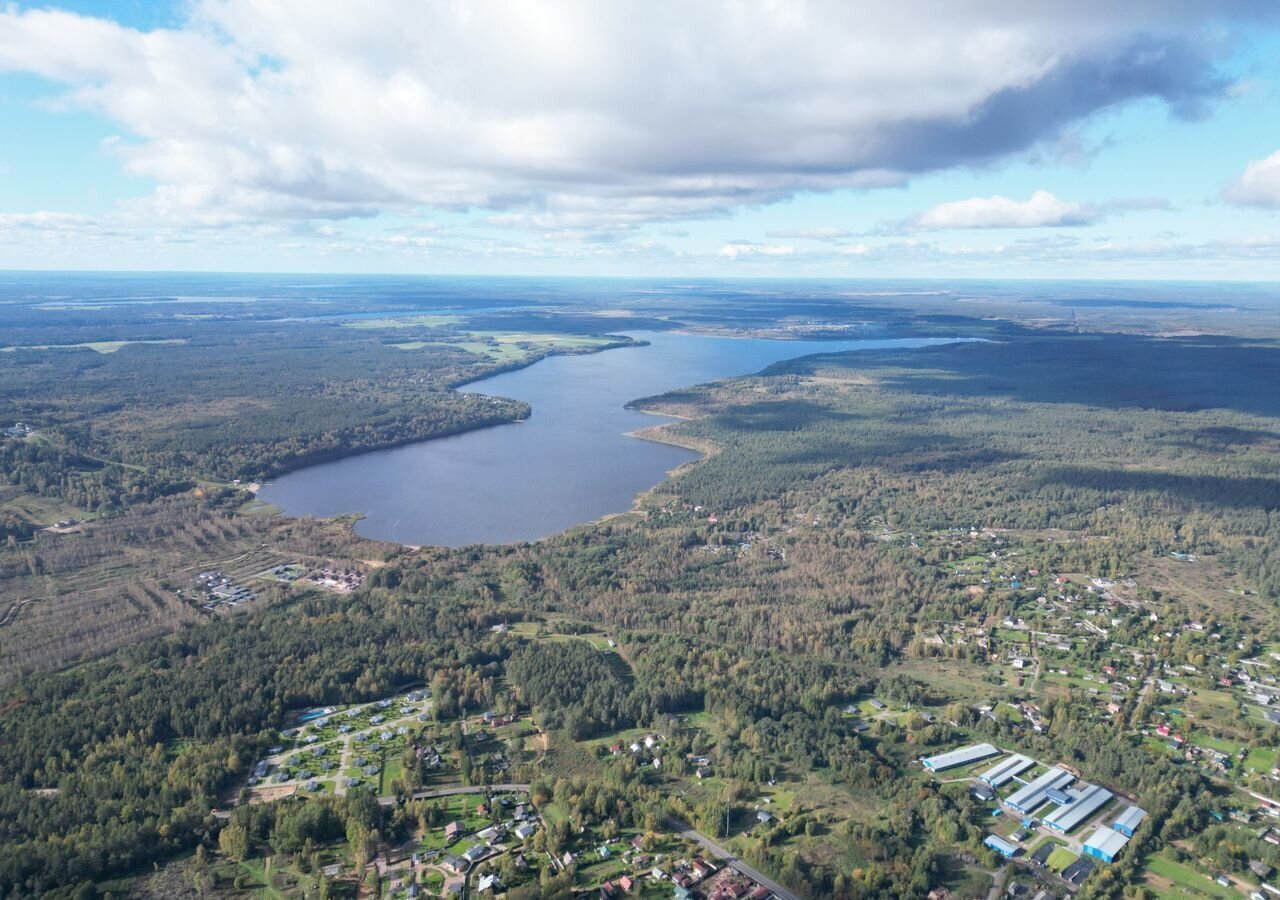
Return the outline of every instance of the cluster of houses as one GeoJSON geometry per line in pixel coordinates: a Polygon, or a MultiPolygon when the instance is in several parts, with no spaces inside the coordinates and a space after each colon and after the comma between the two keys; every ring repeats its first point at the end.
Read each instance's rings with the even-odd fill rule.
{"type": "Polygon", "coordinates": [[[609,747],[609,753],[614,756],[621,756],[628,752],[635,758],[638,764],[647,764],[656,769],[660,769],[662,765],[660,749],[662,737],[650,734],[637,741],[632,742],[628,747],[620,743],[615,743],[609,747]]]}
{"type": "MultiPolygon", "coordinates": [[[[674,900],[768,900],[774,896],[769,889],[750,880],[732,868],[721,869],[701,857],[690,859],[680,859],[670,866],[669,872],[657,864],[648,869],[647,877],[656,882],[670,882],[674,900]]],[[[653,861],[642,852],[643,838],[638,835],[632,842],[633,863],[643,874],[627,875],[605,882],[599,889],[599,900],[609,900],[631,893],[636,886],[636,880],[644,876],[643,871],[653,861]]],[[[572,864],[572,854],[566,854],[565,865],[572,864]]]]}
{"type": "Polygon", "coordinates": [[[252,773],[247,783],[251,786],[255,785],[266,779],[270,772],[271,768],[270,762],[266,760],[259,760],[256,764],[252,773]]]}
{"type": "Polygon", "coordinates": [[[696,859],[692,865],[695,871],[709,869],[711,874],[704,876],[705,882],[700,879],[684,887],[676,880],[672,896],[678,900],[695,897],[711,900],[768,900],[775,895],[767,887],[757,884],[732,868],[726,868],[717,872],[715,868],[701,859],[696,859]]]}
{"type": "MultiPolygon", "coordinates": [[[[521,802],[516,804],[509,819],[477,831],[474,835],[479,841],[460,853],[447,853],[441,861],[444,868],[456,874],[465,873],[478,863],[488,859],[506,850],[508,840],[522,843],[533,836],[539,826],[538,816],[531,805],[521,802]]],[[[448,846],[452,846],[469,834],[463,822],[454,821],[445,825],[444,834],[448,846]]],[[[496,875],[481,878],[476,889],[480,892],[500,887],[496,875]],[[485,884],[486,878],[491,879],[485,884]]],[[[477,815],[486,816],[490,813],[488,804],[482,803],[476,808],[477,815]]],[[[522,868],[528,863],[521,857],[516,860],[516,868],[522,868]]],[[[506,804],[511,802],[509,798],[503,798],[499,803],[506,804]]]]}
{"type": "Polygon", "coordinates": [[[6,437],[16,439],[24,439],[35,433],[35,429],[30,425],[20,422],[16,422],[15,424],[5,429],[4,434],[6,437]]]}
{"type": "Polygon", "coordinates": [[[342,570],[326,567],[306,575],[305,580],[326,589],[344,593],[353,592],[361,586],[365,578],[365,574],[357,570],[342,570]]]}
{"type": "Polygon", "coordinates": [[[717,872],[717,868],[700,857],[690,860],[680,860],[675,863],[669,876],[670,879],[676,887],[688,890],[717,872]]]}
{"type": "Polygon", "coordinates": [[[502,727],[510,724],[516,721],[516,716],[511,714],[501,714],[491,711],[485,711],[482,715],[482,719],[486,726],[494,728],[502,727]]]}
{"type": "MultiPolygon", "coordinates": [[[[1169,725],[1158,726],[1155,733],[1168,738],[1169,746],[1182,756],[1186,760],[1197,763],[1219,773],[1227,773],[1234,767],[1235,759],[1231,753],[1211,747],[1204,747],[1188,742],[1183,735],[1170,733],[1169,725]]],[[[1243,759],[1248,753],[1247,748],[1241,748],[1238,758],[1243,759]]]]}
{"type": "Polygon", "coordinates": [[[601,900],[609,900],[621,894],[628,894],[633,890],[635,883],[633,879],[629,876],[625,875],[615,881],[611,880],[604,882],[601,886],[599,894],[601,900]]]}
{"type": "Polygon", "coordinates": [[[697,778],[701,780],[711,777],[714,773],[710,758],[704,756],[690,755],[689,760],[694,769],[694,773],[697,778]]]}
{"type": "MultiPolygon", "coordinates": [[[[989,834],[983,844],[1006,858],[1015,858],[1024,852],[1022,845],[1035,837],[1041,830],[1063,839],[1091,821],[1095,827],[1079,847],[1083,855],[1110,864],[1119,855],[1147,814],[1141,807],[1128,805],[1107,823],[1100,814],[1116,797],[1108,788],[1085,781],[1074,771],[1062,765],[1042,769],[1033,758],[1020,754],[1006,754],[990,743],[978,743],[922,759],[921,764],[934,774],[1000,757],[998,761],[977,773],[970,791],[980,803],[999,799],[999,791],[1007,785],[1014,785],[1013,790],[1001,800],[995,814],[1006,812],[1020,819],[1020,825],[1008,838],[995,834],[989,834]]],[[[1072,874],[1082,882],[1092,866],[1076,866],[1072,874]]]]}
{"type": "Polygon", "coordinates": [[[270,571],[270,574],[277,579],[287,582],[291,582],[296,581],[299,577],[298,567],[296,563],[287,563],[273,567],[270,571]]]}
{"type": "Polygon", "coordinates": [[[204,592],[206,600],[201,607],[206,611],[211,611],[220,605],[234,606],[256,599],[256,594],[248,588],[231,580],[220,571],[205,571],[198,574],[196,581],[198,589],[204,592]]]}

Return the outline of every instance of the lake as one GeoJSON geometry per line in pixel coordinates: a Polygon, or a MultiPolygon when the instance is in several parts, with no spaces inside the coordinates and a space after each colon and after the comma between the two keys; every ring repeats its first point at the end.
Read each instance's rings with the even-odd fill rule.
{"type": "Polygon", "coordinates": [[[624,408],[632,400],[699,383],[754,373],[775,362],[818,352],[920,346],[947,341],[935,339],[804,341],[726,338],[658,332],[629,334],[650,344],[585,355],[553,356],[525,368],[472,383],[465,390],[526,401],[533,409],[529,420],[363,454],[298,470],[264,486],[258,496],[293,516],[329,517],[350,512],[364,514],[355,530],[366,537],[406,544],[456,546],[536,540],[609,514],[629,510],[636,496],[663,480],[669,471],[699,456],[687,449],[631,437],[630,432],[674,420],[624,408]]]}

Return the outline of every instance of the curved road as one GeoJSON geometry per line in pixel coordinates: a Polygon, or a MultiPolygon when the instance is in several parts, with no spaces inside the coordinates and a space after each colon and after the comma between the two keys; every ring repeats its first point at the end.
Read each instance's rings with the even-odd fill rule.
{"type": "Polygon", "coordinates": [[[987,896],[987,900],[998,900],[1010,871],[1011,864],[1007,864],[995,872],[993,879],[993,885],[987,896]]]}
{"type": "Polygon", "coordinates": [[[683,838],[697,842],[712,855],[718,858],[730,867],[767,888],[782,900],[801,900],[800,897],[745,863],[735,856],[728,850],[680,820],[672,818],[668,820],[668,825],[683,838]]]}

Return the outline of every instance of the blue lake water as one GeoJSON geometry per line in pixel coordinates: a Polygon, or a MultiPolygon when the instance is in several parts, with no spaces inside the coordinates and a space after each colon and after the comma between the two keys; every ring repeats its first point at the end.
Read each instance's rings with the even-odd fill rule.
{"type": "Polygon", "coordinates": [[[460,546],[477,543],[506,543],[538,539],[605,515],[628,510],[638,494],[661,482],[669,471],[699,456],[683,448],[630,437],[630,432],[673,420],[624,408],[632,400],[686,386],[755,372],[775,362],[814,353],[864,349],[923,346],[944,341],[925,339],[827,341],[776,341],[644,332],[630,335],[650,342],[648,346],[622,348],[589,355],[550,357],[529,367],[472,383],[465,390],[526,401],[533,409],[529,420],[360,455],[301,469],[264,486],[259,496],[290,515],[323,517],[362,512],[357,531],[367,537],[413,545],[460,546]]]}

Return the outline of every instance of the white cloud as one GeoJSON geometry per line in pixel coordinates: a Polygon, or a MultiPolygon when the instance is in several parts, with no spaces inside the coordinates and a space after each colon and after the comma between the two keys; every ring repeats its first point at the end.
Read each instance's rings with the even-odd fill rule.
{"type": "Polygon", "coordinates": [[[23,229],[47,231],[69,231],[83,228],[91,224],[91,218],[82,215],[49,211],[38,211],[31,213],[0,213],[0,231],[23,229]]]}
{"type": "Polygon", "coordinates": [[[1027,228],[1086,225],[1098,219],[1103,213],[1097,207],[1061,200],[1048,191],[1037,190],[1025,202],[1002,196],[980,197],[942,203],[920,214],[913,222],[917,228],[932,230],[983,228],[1027,228]]]}
{"type": "Polygon", "coordinates": [[[482,208],[514,215],[531,230],[623,230],[652,222],[721,215],[743,205],[776,202],[798,192],[900,184],[917,173],[998,160],[1055,140],[1088,116],[1131,100],[1157,98],[1179,115],[1196,115],[1229,87],[1213,68],[1221,15],[1247,14],[1252,4],[1141,0],[1119,5],[1101,0],[1032,5],[1006,0],[952,7],[919,0],[854,5],[833,0],[787,3],[765,0],[688,4],[668,0],[424,3],[415,0],[192,0],[188,19],[178,27],[141,32],[104,20],[53,10],[0,7],[0,70],[30,72],[67,85],[67,101],[118,122],[123,134],[111,146],[128,172],[160,184],[133,212],[152,221],[222,226],[266,220],[369,216],[385,210],[482,208]]]}
{"type": "Polygon", "coordinates": [[[807,228],[774,230],[767,233],[768,237],[773,238],[811,240],[829,242],[839,241],[852,236],[848,229],[830,226],[818,226],[807,228]]]}
{"type": "Polygon", "coordinates": [[[747,241],[731,241],[723,245],[719,252],[720,256],[730,259],[736,259],[756,257],[782,257],[795,255],[796,247],[789,245],[775,245],[763,244],[747,241]]]}
{"type": "Polygon", "coordinates": [[[1265,158],[1248,163],[1244,173],[1225,190],[1225,198],[1233,204],[1280,209],[1280,150],[1265,158]]]}

